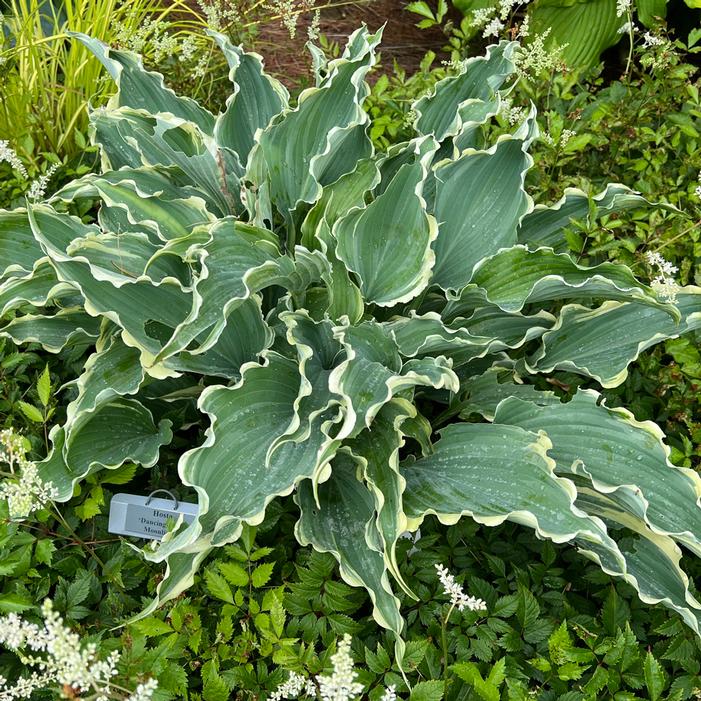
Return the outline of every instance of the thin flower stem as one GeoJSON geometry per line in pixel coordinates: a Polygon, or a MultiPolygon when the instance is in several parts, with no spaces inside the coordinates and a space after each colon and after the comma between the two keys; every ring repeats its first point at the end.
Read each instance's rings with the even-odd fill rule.
{"type": "Polygon", "coordinates": [[[84,541],[79,537],[75,531],[65,519],[56,505],[51,503],[58,518],[64,526],[71,534],[74,538],[76,543],[87,550],[100,566],[104,569],[105,564],[92,548],[84,541]]]}
{"type": "Polygon", "coordinates": [[[443,657],[443,677],[446,681],[448,677],[448,656],[447,633],[447,625],[450,617],[455,607],[454,602],[450,607],[447,614],[442,622],[441,631],[441,637],[443,657]]]}

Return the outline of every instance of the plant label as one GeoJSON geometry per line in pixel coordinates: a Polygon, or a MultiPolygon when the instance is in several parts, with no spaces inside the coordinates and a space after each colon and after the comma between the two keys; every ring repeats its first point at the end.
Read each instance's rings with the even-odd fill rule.
{"type": "MultiPolygon", "coordinates": [[[[151,496],[118,493],[113,496],[110,503],[108,531],[111,533],[154,540],[161,540],[168,530],[168,520],[175,522],[182,517],[185,523],[189,524],[196,518],[198,511],[198,504],[179,501],[173,497],[168,499],[151,496]]],[[[163,493],[167,490],[156,490],[163,493]]]]}

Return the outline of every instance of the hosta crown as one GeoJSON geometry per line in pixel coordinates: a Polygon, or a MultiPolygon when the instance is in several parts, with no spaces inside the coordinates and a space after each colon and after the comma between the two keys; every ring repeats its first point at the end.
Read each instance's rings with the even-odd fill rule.
{"type": "Polygon", "coordinates": [[[628,366],[645,347],[701,326],[701,288],[682,288],[676,305],[666,304],[622,265],[579,266],[564,252],[563,230],[573,218],[646,205],[641,196],[618,184],[593,197],[572,189],[555,205],[535,205],[523,186],[537,132],[534,110],[517,130],[488,143],[485,135],[514,70],[515,43],[503,42],[464,64],[413,105],[416,137],[381,154],[373,151],[363,104],[381,33],[355,31],[340,58],[325,63],[315,51],[316,83],[291,106],[285,88],[264,72],[261,59],[213,35],[229,62],[232,94],[219,116],[166,88],[160,75],[144,71],[139,58],[79,35],[106,67],[119,88],[110,105],[91,114],[93,140],[102,148],[103,172],[79,178],[42,204],[0,214],[0,247],[5,265],[0,292],[2,311],[23,310],[1,330],[17,342],[36,341],[51,352],[82,345],[91,349],[64,424],[52,430],[53,451],[39,468],[65,501],[85,476],[132,462],[151,468],[171,442],[194,444],[178,458],[179,478],[198,493],[199,517],[189,526],[182,524],[145,557],[168,565],[155,604],[182,593],[211,549],[237,540],[244,524],[261,523],[270,500],[293,493],[299,508],[298,541],[337,556],[344,580],[369,590],[377,622],[396,632],[400,654],[403,625],[395,590],[404,587],[396,554],[397,539],[432,513],[448,525],[467,515],[488,526],[514,520],[557,542],[570,542],[609,573],[631,582],[645,602],[663,602],[699,633],[701,605],[689,591],[679,545],[701,555],[701,481],[694,471],[673,467],[660,429],[622,409],[608,409],[594,389],[580,391],[567,404],[521,380],[565,368],[611,388],[625,380],[628,366]],[[76,217],[97,202],[92,219],[76,217]]]}

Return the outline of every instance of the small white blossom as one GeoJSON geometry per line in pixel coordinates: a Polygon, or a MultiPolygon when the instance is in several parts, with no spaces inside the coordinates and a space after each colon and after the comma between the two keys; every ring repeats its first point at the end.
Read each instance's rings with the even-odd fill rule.
{"type": "Polygon", "coordinates": [[[624,34],[639,31],[633,22],[628,21],[621,26],[617,31],[618,34],[624,34]]]}
{"type": "Polygon", "coordinates": [[[676,302],[678,293],[680,288],[673,275],[678,272],[678,267],[673,265],[657,252],[652,252],[648,251],[645,256],[647,261],[650,266],[657,268],[658,274],[651,282],[651,287],[662,300],[672,303],[676,302]]]}
{"type": "Polygon", "coordinates": [[[435,564],[439,579],[444,589],[444,593],[450,597],[452,606],[457,607],[459,611],[463,611],[466,607],[473,611],[486,610],[487,607],[484,601],[467,595],[459,584],[455,582],[454,576],[441,564],[435,564]]]}
{"type": "Polygon", "coordinates": [[[58,496],[58,492],[52,483],[43,481],[35,464],[27,459],[26,454],[27,450],[23,437],[12,429],[0,430],[0,461],[8,466],[11,473],[15,474],[15,479],[0,483],[0,499],[7,500],[10,517],[16,519],[21,519],[25,518],[35,511],[42,508],[50,501],[55,500],[58,496]]]}
{"type": "Polygon", "coordinates": [[[617,0],[616,13],[617,17],[620,17],[626,14],[630,13],[631,7],[631,0],[617,0]]]}
{"type": "Polygon", "coordinates": [[[521,122],[526,116],[526,108],[522,106],[513,106],[511,99],[505,97],[502,101],[500,108],[500,114],[508,121],[511,126],[521,122]]]}
{"type": "Polygon", "coordinates": [[[516,37],[518,39],[523,39],[529,37],[529,22],[530,16],[526,14],[518,30],[516,37]]]}
{"type": "Polygon", "coordinates": [[[546,48],[545,43],[551,32],[551,28],[548,28],[544,33],[534,35],[529,44],[521,47],[517,52],[515,58],[515,64],[518,72],[521,77],[526,78],[554,70],[562,64],[562,52],[566,45],[559,46],[552,48],[546,48]]]}
{"type": "Polygon", "coordinates": [[[394,685],[390,685],[385,691],[384,695],[382,696],[380,701],[397,701],[396,689],[394,685]]]}
{"type": "Polygon", "coordinates": [[[27,170],[19,158],[15,150],[10,147],[8,140],[0,140],[0,163],[5,162],[9,163],[11,167],[22,175],[26,179],[28,176],[27,170]]]}
{"type": "Polygon", "coordinates": [[[269,697],[269,701],[279,701],[283,699],[297,698],[305,687],[307,680],[302,676],[295,672],[290,672],[287,681],[279,685],[273,693],[269,697]]]}
{"type": "Polygon", "coordinates": [[[44,198],[47,186],[52,176],[60,166],[60,164],[52,164],[46,172],[31,183],[27,196],[31,201],[36,201],[44,198]]]}
{"type": "Polygon", "coordinates": [[[480,28],[487,24],[493,16],[494,12],[494,8],[481,8],[473,11],[472,13],[471,26],[473,27],[480,28]]]}
{"type": "Polygon", "coordinates": [[[663,38],[653,34],[649,32],[645,32],[643,36],[644,44],[643,43],[644,48],[650,48],[657,47],[661,46],[665,44],[665,40],[663,38]]]}
{"type": "Polygon", "coordinates": [[[484,27],[482,35],[483,39],[491,36],[498,37],[500,32],[504,29],[504,24],[499,18],[495,17],[484,27]]]}
{"type": "Polygon", "coordinates": [[[350,654],[351,637],[346,633],[338,644],[336,653],[331,656],[333,671],[330,676],[319,675],[315,678],[319,686],[319,691],[322,701],[350,701],[360,695],[363,689],[363,685],[355,681],[357,674],[353,669],[353,660],[350,654]]]}
{"type": "Polygon", "coordinates": [[[310,42],[315,42],[319,39],[320,31],[320,11],[317,7],[314,12],[311,23],[307,30],[307,35],[310,42]]]}
{"type": "Polygon", "coordinates": [[[147,681],[138,685],[133,694],[128,697],[127,701],[150,701],[158,685],[157,681],[152,678],[147,681]]]}

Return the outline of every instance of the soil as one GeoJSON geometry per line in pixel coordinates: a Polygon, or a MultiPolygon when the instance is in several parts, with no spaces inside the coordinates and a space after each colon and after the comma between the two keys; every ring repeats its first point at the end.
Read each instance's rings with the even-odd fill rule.
{"type": "MultiPolygon", "coordinates": [[[[432,50],[440,56],[447,39],[440,27],[421,29],[415,26],[421,18],[405,10],[407,2],[398,0],[365,0],[361,2],[349,3],[326,9],[321,12],[320,32],[329,40],[343,45],[347,36],[364,23],[373,31],[385,24],[381,46],[381,68],[388,72],[392,70],[394,60],[409,73],[414,72],[427,51],[432,50]]],[[[307,37],[307,28],[311,22],[311,14],[307,13],[299,18],[296,39],[291,39],[287,30],[277,20],[261,24],[255,50],[264,56],[267,69],[290,88],[308,84],[311,64],[310,54],[304,48],[307,37]]]]}

